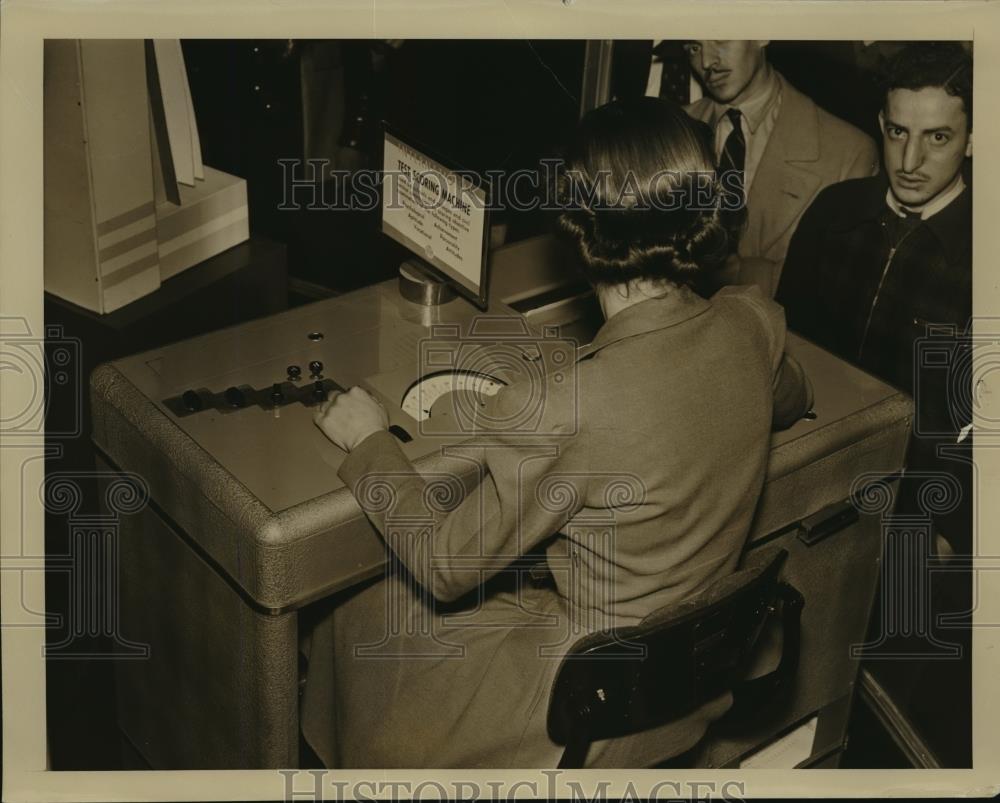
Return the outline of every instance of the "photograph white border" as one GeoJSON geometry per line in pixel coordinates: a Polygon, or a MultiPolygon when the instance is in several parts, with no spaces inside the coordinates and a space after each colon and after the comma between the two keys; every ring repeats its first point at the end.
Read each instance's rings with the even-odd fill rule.
{"type": "MultiPolygon", "coordinates": [[[[297,0],[103,1],[0,0],[0,315],[24,317],[32,333],[44,333],[42,294],[42,46],[44,38],[579,38],[583,39],[738,38],[857,40],[944,39],[973,40],[977,149],[974,161],[974,311],[977,319],[1000,317],[998,198],[1000,122],[995,95],[1000,84],[1000,4],[933,0],[668,2],[661,0],[395,0],[301,2],[297,0]]],[[[44,609],[42,502],[21,513],[19,481],[24,460],[42,454],[42,445],[19,447],[0,434],[0,609],[2,613],[3,800],[271,800],[284,798],[286,778],[277,771],[46,772],[44,628],[9,626],[12,611],[44,609]]],[[[974,639],[974,766],[973,770],[652,771],[578,771],[558,777],[556,791],[567,797],[566,779],[576,779],[585,790],[608,780],[607,797],[626,794],[630,781],[641,795],[659,781],[742,781],[742,796],[994,796],[1000,789],[997,680],[1000,676],[1000,650],[995,649],[1000,616],[999,557],[982,561],[974,639]]],[[[411,780],[514,782],[532,780],[542,795],[550,788],[552,772],[537,771],[330,771],[323,799],[336,799],[335,782],[411,780]]],[[[1000,521],[1000,494],[981,493],[978,502],[980,552],[1000,556],[994,525],[1000,521]]],[[[976,442],[982,489],[1000,487],[1000,457],[976,442]]],[[[11,387],[0,380],[0,412],[15,402],[11,387]]],[[[296,789],[309,789],[311,776],[303,770],[296,789]]],[[[510,796],[532,796],[532,786],[520,785],[510,796]]],[[[999,378],[989,376],[987,390],[1000,395],[999,378]]]]}

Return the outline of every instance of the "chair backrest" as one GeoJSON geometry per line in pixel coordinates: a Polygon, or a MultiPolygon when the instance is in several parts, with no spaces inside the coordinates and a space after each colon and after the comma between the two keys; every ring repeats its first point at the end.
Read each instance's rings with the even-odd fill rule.
{"type": "MultiPolygon", "coordinates": [[[[782,549],[752,555],[745,566],[699,595],[651,614],[638,625],[590,634],[576,642],[563,659],[551,692],[547,727],[553,740],[568,747],[561,766],[582,765],[590,741],[636,733],[680,717],[739,684],[748,669],[754,644],[766,620],[784,594],[779,575],[788,553],[782,549]]],[[[801,608],[801,595],[790,588],[791,597],[801,608]]],[[[798,640],[796,629],[792,646],[797,658],[798,640]]]]}

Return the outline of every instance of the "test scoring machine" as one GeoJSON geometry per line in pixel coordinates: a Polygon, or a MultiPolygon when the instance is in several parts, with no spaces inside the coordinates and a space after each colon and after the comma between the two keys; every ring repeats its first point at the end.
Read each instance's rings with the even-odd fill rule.
{"type": "MultiPolygon", "coordinates": [[[[488,393],[571,357],[572,337],[587,342],[599,323],[594,300],[573,281],[553,240],[542,236],[495,249],[490,256],[491,282],[485,282],[488,224],[484,210],[451,204],[450,171],[392,133],[386,133],[384,163],[399,175],[398,207],[383,210],[383,230],[420,256],[391,281],[103,365],[91,376],[94,439],[104,471],[137,477],[149,490],[148,505],[119,512],[120,642],[149,649],[144,658],[116,661],[117,714],[122,731],[154,770],[300,767],[299,690],[309,670],[298,650],[312,610],[336,593],[382,574],[388,549],[336,474],[344,455],[312,423],[314,408],[333,390],[360,384],[383,403],[401,448],[422,472],[469,471],[450,462],[441,447],[467,438],[457,389],[488,393]],[[423,170],[445,185],[415,180],[423,170]],[[422,202],[421,192],[433,192],[438,204],[422,202]]],[[[879,570],[882,517],[846,505],[855,479],[866,472],[890,474],[901,469],[913,409],[908,397],[792,334],[787,345],[814,382],[815,415],[774,436],[768,474],[747,548],[780,545],[789,551],[784,577],[805,595],[798,682],[748,732],[710,738],[704,766],[737,766],[745,756],[798,724],[816,720],[809,766],[833,766],[842,747],[858,665],[849,648],[864,641],[879,570]]]]}

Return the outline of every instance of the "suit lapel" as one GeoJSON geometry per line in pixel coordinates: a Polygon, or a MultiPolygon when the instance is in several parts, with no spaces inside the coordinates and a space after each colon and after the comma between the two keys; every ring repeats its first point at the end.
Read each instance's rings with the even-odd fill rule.
{"type": "Polygon", "coordinates": [[[787,83],[779,74],[782,95],[779,113],[759,164],[748,199],[748,225],[739,249],[742,254],[764,255],[788,230],[820,187],[822,180],[812,167],[820,156],[818,112],[815,105],[787,83]]]}

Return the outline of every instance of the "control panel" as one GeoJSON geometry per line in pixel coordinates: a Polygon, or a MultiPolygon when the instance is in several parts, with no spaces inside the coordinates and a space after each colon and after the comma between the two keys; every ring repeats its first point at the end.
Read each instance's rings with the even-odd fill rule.
{"type": "MultiPolygon", "coordinates": [[[[380,402],[388,415],[390,428],[404,454],[415,463],[434,454],[440,456],[470,436],[467,394],[486,397],[517,381],[538,381],[539,374],[571,363],[572,341],[528,328],[520,314],[499,302],[483,314],[460,298],[429,311],[402,298],[393,282],[389,282],[116,361],[113,369],[241,485],[272,511],[282,511],[344,488],[338,474],[346,454],[324,436],[313,423],[315,407],[337,392],[359,385],[380,402]]],[[[857,409],[879,403],[892,390],[819,349],[790,335],[788,346],[814,381],[817,416],[775,436],[775,447],[825,427],[857,409]]],[[[533,408],[524,410],[525,421],[537,412],[533,408]]]]}
{"type": "MultiPolygon", "coordinates": [[[[207,411],[226,413],[250,407],[272,411],[275,417],[280,417],[280,410],[287,405],[316,406],[328,400],[332,392],[346,392],[344,388],[332,379],[322,377],[323,363],[317,360],[309,363],[309,381],[303,381],[301,366],[288,365],[286,381],[273,383],[269,388],[254,388],[248,385],[232,386],[221,392],[215,392],[207,388],[188,389],[179,395],[163,400],[163,405],[179,418],[207,411]]],[[[412,437],[407,430],[398,424],[389,426],[390,433],[403,443],[411,442],[412,437]]]]}
{"type": "Polygon", "coordinates": [[[187,389],[179,395],[165,399],[163,403],[173,414],[179,418],[209,410],[224,412],[255,406],[262,409],[277,410],[286,405],[293,404],[312,406],[325,402],[332,391],[343,392],[344,388],[331,379],[322,377],[323,365],[321,361],[312,361],[309,366],[310,375],[307,381],[303,381],[302,370],[299,365],[288,365],[287,378],[283,381],[273,383],[270,387],[255,388],[248,385],[233,385],[221,391],[214,391],[208,388],[187,389]]]}
{"type": "Polygon", "coordinates": [[[469,332],[484,319],[495,327],[504,321],[521,324],[522,316],[499,303],[482,313],[460,298],[431,310],[404,300],[391,282],[319,302],[117,361],[113,366],[187,436],[272,511],[282,511],[344,487],[337,474],[346,455],[312,423],[317,406],[354,386],[360,386],[380,402],[389,417],[389,430],[408,458],[414,462],[470,435],[453,416],[449,394],[470,392],[486,397],[522,375],[541,370],[542,364],[530,350],[536,338],[479,337],[471,341],[477,350],[469,360],[454,357],[463,348],[470,348],[469,332]],[[480,351],[494,349],[494,340],[517,357],[495,372],[459,370],[466,361],[478,366],[493,365],[497,360],[477,361],[480,351]],[[456,336],[443,342],[439,331],[442,326],[456,336]],[[442,362],[445,352],[454,359],[442,362]]]}

